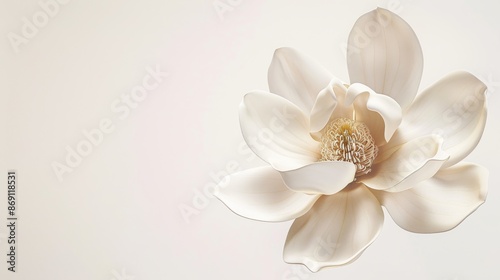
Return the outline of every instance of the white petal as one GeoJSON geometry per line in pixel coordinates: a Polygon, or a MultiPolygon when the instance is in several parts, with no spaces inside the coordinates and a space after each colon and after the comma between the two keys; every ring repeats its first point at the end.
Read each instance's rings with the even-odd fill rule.
{"type": "Polygon", "coordinates": [[[312,139],[309,133],[309,121],[302,111],[296,106],[289,101],[280,96],[265,92],[256,91],[246,94],[239,110],[241,128],[244,139],[253,152],[276,169],[281,171],[298,168],[310,163],[315,162],[320,158],[319,151],[319,143],[312,139]]]}
{"type": "Polygon", "coordinates": [[[310,195],[292,191],[287,188],[281,178],[280,174],[271,167],[266,166],[247,170],[230,175],[223,180],[230,180],[222,186],[213,194],[219,199],[230,209],[235,213],[246,218],[263,221],[274,222],[285,221],[300,217],[308,211],[319,197],[319,195],[310,195]]]}
{"type": "MultiPolygon", "coordinates": [[[[443,142],[441,137],[434,135],[424,136],[404,144],[387,158],[381,162],[374,164],[370,173],[360,179],[361,182],[373,189],[395,192],[402,191],[412,187],[416,184],[433,176],[439,170],[449,157],[447,153],[443,152],[441,147],[443,142]]],[[[382,159],[386,156],[381,154],[382,159]]]]}
{"type": "Polygon", "coordinates": [[[423,67],[423,56],[419,41],[411,27],[397,15],[385,9],[379,8],[362,16],[355,23],[348,39],[347,56],[347,62],[351,83],[363,83],[379,93],[385,94],[396,100],[404,111],[411,103],[416,95],[421,78],[423,67]]]}
{"type": "Polygon", "coordinates": [[[466,163],[460,163],[449,168],[441,170],[432,178],[418,184],[414,187],[406,191],[395,193],[389,193],[377,190],[376,195],[388,211],[396,223],[401,227],[409,231],[419,233],[433,233],[446,231],[452,229],[462,222],[465,218],[478,208],[485,200],[487,191],[488,171],[484,168],[480,166],[466,163]]]}
{"type": "Polygon", "coordinates": [[[270,92],[277,94],[287,99],[301,108],[304,112],[309,113],[312,107],[318,93],[325,88],[333,77],[325,68],[311,58],[292,48],[280,48],[275,51],[268,73],[268,80],[270,92]]]}
{"type": "Polygon", "coordinates": [[[334,78],[318,95],[310,114],[311,132],[318,132],[323,129],[329,120],[343,117],[346,118],[352,118],[353,110],[352,106],[345,106],[345,99],[347,88],[341,80],[334,78]]]}
{"type": "Polygon", "coordinates": [[[350,162],[338,161],[324,161],[310,164],[298,169],[282,172],[280,172],[285,183],[289,188],[295,191],[313,194],[318,194],[331,195],[340,191],[355,179],[354,178],[356,171],[356,166],[350,162]]]}
{"type": "Polygon", "coordinates": [[[303,216],[295,220],[288,234],[284,249],[284,260],[288,263],[301,263],[307,266],[313,273],[324,267],[343,265],[349,263],[361,254],[377,237],[383,223],[383,212],[377,199],[367,188],[360,184],[353,184],[344,190],[332,196],[322,196],[311,209],[303,216]]]}
{"type": "Polygon", "coordinates": [[[355,120],[365,123],[368,127],[377,145],[385,144],[392,136],[400,124],[402,119],[402,112],[398,103],[394,100],[386,95],[378,94],[368,87],[362,84],[357,83],[349,86],[346,97],[345,106],[349,106],[353,105],[355,113],[355,120]]]}
{"type": "Polygon", "coordinates": [[[482,135],[486,120],[486,101],[485,94],[486,86],[472,74],[461,71],[450,74],[433,85],[420,94],[404,116],[401,126],[389,144],[396,145],[427,134],[440,134],[444,139],[443,149],[450,154],[450,158],[444,166],[448,167],[462,160],[475,148],[482,135]]]}

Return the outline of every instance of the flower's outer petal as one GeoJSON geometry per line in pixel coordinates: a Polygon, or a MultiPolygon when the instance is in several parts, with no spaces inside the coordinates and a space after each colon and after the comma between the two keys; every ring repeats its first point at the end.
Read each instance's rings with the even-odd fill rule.
{"type": "Polygon", "coordinates": [[[379,200],[386,208],[396,223],[405,230],[418,233],[434,233],[446,231],[452,229],[462,222],[465,218],[478,208],[485,200],[487,192],[488,171],[484,168],[477,165],[466,163],[460,163],[451,167],[441,170],[432,178],[422,182],[410,189],[402,192],[394,193],[390,193],[382,191],[375,191],[375,194],[379,200]]]}
{"type": "Polygon", "coordinates": [[[284,248],[284,260],[288,263],[301,263],[307,266],[311,271],[316,272],[324,267],[344,265],[358,257],[376,238],[383,224],[384,217],[382,209],[376,197],[362,184],[352,184],[344,190],[334,195],[321,197],[307,213],[294,221],[289,231],[284,248]]]}
{"type": "Polygon", "coordinates": [[[280,174],[270,166],[251,169],[229,175],[223,180],[229,180],[224,184],[219,186],[218,190],[213,194],[219,199],[230,209],[235,213],[246,218],[263,221],[272,222],[277,222],[290,220],[301,216],[308,211],[319,197],[319,195],[310,195],[292,191],[288,189],[282,180],[280,174]]]}
{"type": "Polygon", "coordinates": [[[449,167],[465,158],[476,146],[482,135],[485,126],[487,113],[486,109],[485,84],[470,73],[459,71],[445,77],[421,93],[406,113],[400,127],[388,145],[393,146],[427,134],[440,134],[444,139],[443,149],[451,156],[443,167],[449,167]]]}
{"type": "Polygon", "coordinates": [[[321,161],[293,170],[282,172],[280,172],[285,183],[291,190],[305,193],[331,195],[340,191],[355,179],[356,165],[345,161],[321,161]]]}
{"type": "MultiPolygon", "coordinates": [[[[390,192],[396,192],[403,191],[412,187],[418,183],[432,177],[443,165],[450,156],[442,150],[443,139],[436,135],[429,135],[408,142],[399,147],[397,151],[393,153],[386,159],[373,165],[370,173],[360,179],[360,181],[372,189],[389,191],[390,192]]],[[[381,157],[386,157],[382,153],[381,157]]]]}
{"type": "Polygon", "coordinates": [[[292,48],[280,48],[275,51],[268,73],[268,80],[270,92],[277,94],[287,99],[301,108],[304,112],[309,113],[318,94],[322,89],[326,87],[333,77],[325,68],[311,58],[292,48]]]}
{"type": "Polygon", "coordinates": [[[281,171],[295,169],[316,161],[320,158],[319,151],[319,143],[314,140],[309,133],[309,122],[305,114],[294,104],[280,96],[264,92],[257,91],[246,94],[239,110],[240,124],[243,136],[250,149],[262,159],[270,164],[276,169],[281,171]]]}
{"type": "Polygon", "coordinates": [[[354,108],[355,120],[365,123],[368,127],[377,145],[385,144],[392,136],[400,124],[402,119],[402,112],[398,103],[390,97],[382,94],[378,94],[368,87],[362,84],[357,83],[350,85],[346,93],[345,106],[353,106],[354,108]]]}
{"type": "Polygon", "coordinates": [[[347,89],[343,82],[341,80],[334,78],[330,82],[318,95],[310,114],[310,118],[311,132],[313,133],[321,131],[330,120],[343,117],[344,118],[352,118],[353,112],[352,106],[344,106],[347,89]]]}
{"type": "Polygon", "coordinates": [[[347,56],[347,62],[351,83],[362,83],[370,87],[376,92],[388,95],[398,102],[403,111],[410,105],[416,95],[422,74],[423,66],[423,56],[419,41],[411,27],[399,16],[385,9],[378,8],[362,16],[355,23],[348,39],[347,56]]]}

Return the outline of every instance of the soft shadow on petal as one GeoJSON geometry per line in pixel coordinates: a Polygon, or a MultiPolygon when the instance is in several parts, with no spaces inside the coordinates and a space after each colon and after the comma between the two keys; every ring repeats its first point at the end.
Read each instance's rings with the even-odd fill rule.
{"type": "Polygon", "coordinates": [[[332,119],[341,118],[352,118],[353,111],[352,106],[345,106],[345,99],[347,88],[341,80],[335,78],[331,80],[327,87],[320,91],[315,102],[310,114],[311,132],[313,133],[318,132],[323,129],[328,122],[332,119]]]}
{"type": "Polygon", "coordinates": [[[398,102],[387,96],[382,94],[378,94],[368,87],[362,84],[357,83],[349,86],[345,101],[345,106],[353,106],[354,108],[355,120],[365,123],[368,126],[377,146],[387,143],[394,133],[400,124],[402,119],[402,112],[398,102]]]}
{"type": "Polygon", "coordinates": [[[319,143],[312,138],[309,133],[309,122],[305,114],[294,104],[280,96],[265,92],[256,91],[246,94],[239,110],[240,124],[243,136],[250,149],[257,155],[276,169],[282,171],[298,168],[310,163],[315,162],[320,158],[319,151],[319,143]]]}
{"type": "Polygon", "coordinates": [[[223,185],[219,185],[218,190],[213,194],[218,198],[230,209],[235,213],[246,218],[262,221],[273,222],[287,221],[301,216],[308,211],[319,197],[319,195],[310,195],[292,191],[286,187],[279,173],[271,167],[267,166],[247,170],[230,175],[225,178],[228,182],[223,185]]]}
{"type": "Polygon", "coordinates": [[[313,59],[308,56],[301,53],[297,50],[292,48],[280,48],[275,51],[268,73],[268,80],[270,92],[277,94],[287,99],[301,108],[305,113],[309,113],[318,94],[322,89],[326,87],[333,77],[327,70],[313,59]]]}
{"type": "Polygon", "coordinates": [[[419,233],[434,233],[446,231],[452,229],[462,222],[465,218],[477,209],[485,200],[487,192],[488,171],[484,168],[477,165],[466,163],[460,163],[451,167],[441,170],[432,178],[418,184],[406,191],[395,193],[390,193],[382,191],[374,191],[375,195],[386,208],[396,223],[402,228],[409,231],[419,233]]]}
{"type": "Polygon", "coordinates": [[[487,113],[486,109],[485,84],[471,74],[460,70],[445,77],[421,93],[403,117],[403,121],[387,148],[397,145],[427,134],[440,134],[444,139],[443,149],[450,154],[450,158],[443,167],[449,167],[465,158],[476,146],[482,135],[485,126],[487,113]]]}
{"type": "Polygon", "coordinates": [[[354,178],[357,169],[355,165],[349,162],[341,161],[323,161],[307,165],[298,169],[282,172],[280,172],[285,183],[290,189],[295,191],[313,194],[318,194],[331,195],[340,191],[355,179],[354,178]]]}
{"type": "MultiPolygon", "coordinates": [[[[416,184],[433,176],[443,165],[450,156],[442,150],[443,139],[436,135],[429,135],[411,141],[401,145],[397,151],[393,153],[386,159],[373,165],[370,173],[365,176],[360,178],[360,182],[365,184],[372,189],[394,192],[403,191],[412,187],[416,184]]],[[[384,158],[385,154],[381,154],[380,157],[384,158]]]]}
{"type": "Polygon", "coordinates": [[[343,265],[349,263],[357,257],[376,239],[383,224],[384,215],[381,207],[375,196],[362,184],[352,184],[344,190],[332,196],[322,196],[305,215],[295,220],[288,234],[284,249],[284,260],[288,263],[297,263],[306,265],[311,271],[316,272],[325,267],[343,265]]]}
{"type": "Polygon", "coordinates": [[[348,39],[347,56],[347,62],[351,83],[363,83],[379,93],[385,94],[396,100],[404,111],[411,103],[415,97],[421,79],[423,67],[423,56],[419,41],[411,27],[399,16],[387,10],[379,8],[360,17],[354,25],[348,39]]]}

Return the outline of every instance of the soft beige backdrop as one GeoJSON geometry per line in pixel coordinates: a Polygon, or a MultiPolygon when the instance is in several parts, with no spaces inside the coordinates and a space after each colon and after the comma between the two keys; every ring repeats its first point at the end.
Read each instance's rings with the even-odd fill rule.
{"type": "Polygon", "coordinates": [[[430,279],[442,280],[499,279],[500,231],[499,148],[500,94],[500,35],[499,4],[494,1],[442,1],[388,0],[366,1],[250,1],[246,0],[146,1],[51,0],[27,1],[0,0],[0,91],[0,119],[3,137],[0,143],[0,172],[17,168],[19,175],[18,204],[18,273],[6,271],[6,175],[1,175],[0,194],[0,279],[98,280],[211,279],[430,279]],[[425,59],[421,90],[452,70],[465,69],[482,78],[489,86],[489,118],[482,141],[468,159],[488,167],[491,173],[489,195],[486,203],[457,228],[450,232],[433,235],[416,235],[398,228],[388,215],[381,236],[353,265],[311,274],[303,266],[283,264],[281,254],[289,223],[266,224],[239,218],[205,192],[226,172],[263,164],[243,147],[237,117],[237,108],[243,94],[253,89],[267,89],[267,69],[275,47],[292,46],[316,58],[341,79],[348,80],[344,48],[350,28],[357,18],[378,6],[392,9],[410,23],[420,39],[425,59]],[[79,148],[86,154],[79,160],[74,158],[59,180],[52,166],[66,165],[67,151],[79,148]],[[83,131],[94,135],[95,144],[89,146],[83,131]],[[141,91],[144,83],[151,89],[141,91]]]}

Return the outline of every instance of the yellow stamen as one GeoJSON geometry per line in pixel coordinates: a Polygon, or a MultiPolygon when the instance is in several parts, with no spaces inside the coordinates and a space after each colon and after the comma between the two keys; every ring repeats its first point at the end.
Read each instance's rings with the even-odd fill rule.
{"type": "Polygon", "coordinates": [[[377,155],[378,150],[367,126],[363,123],[345,118],[339,118],[330,121],[322,131],[321,142],[321,161],[346,161],[355,164],[357,168],[356,177],[369,173],[373,162],[377,155]]]}

